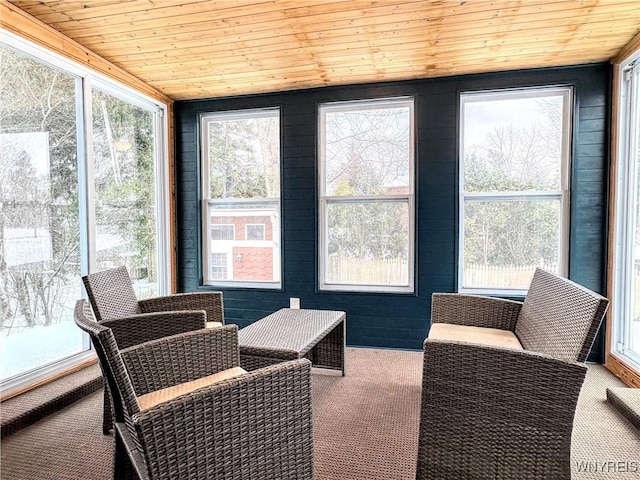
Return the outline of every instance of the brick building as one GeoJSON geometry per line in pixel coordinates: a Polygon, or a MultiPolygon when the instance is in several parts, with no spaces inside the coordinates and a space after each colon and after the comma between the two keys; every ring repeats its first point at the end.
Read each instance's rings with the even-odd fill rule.
{"type": "Polygon", "coordinates": [[[263,203],[258,209],[253,205],[236,204],[231,208],[218,205],[210,209],[209,239],[210,243],[209,272],[209,280],[232,281],[277,281],[273,274],[279,270],[274,267],[274,262],[280,262],[279,221],[278,208],[273,209],[263,203]]]}

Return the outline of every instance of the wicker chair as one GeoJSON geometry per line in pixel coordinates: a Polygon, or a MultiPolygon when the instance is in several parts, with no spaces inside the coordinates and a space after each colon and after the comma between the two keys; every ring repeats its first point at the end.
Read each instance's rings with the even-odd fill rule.
{"type": "Polygon", "coordinates": [[[524,302],[459,294],[433,294],[432,325],[424,346],[423,384],[417,472],[416,479],[491,480],[571,479],[570,449],[575,408],[586,372],[585,361],[608,305],[607,299],[568,280],[537,269],[524,302]]]}
{"type": "MultiPolygon", "coordinates": [[[[224,322],[223,298],[221,292],[209,292],[176,294],[142,300],[137,299],[126,267],[121,266],[116,268],[87,275],[82,277],[83,282],[96,318],[99,321],[128,317],[141,314],[147,314],[170,311],[199,310],[205,310],[207,327],[222,326],[224,322]]],[[[173,333],[181,333],[177,331],[173,333]]]]}
{"type": "MultiPolygon", "coordinates": [[[[212,328],[224,325],[223,297],[221,292],[189,293],[171,295],[142,300],[137,299],[126,267],[121,266],[116,268],[87,275],[82,277],[83,282],[96,318],[100,322],[111,328],[120,348],[127,348],[148,341],[168,336],[204,328],[212,328]],[[110,322],[127,317],[128,322],[110,322]]],[[[107,387],[104,391],[103,426],[103,433],[108,434],[113,428],[111,405],[107,387]]]]}
{"type": "Polygon", "coordinates": [[[114,478],[166,479],[283,480],[311,480],[313,476],[313,461],[310,363],[307,359],[292,360],[247,373],[239,367],[239,350],[237,340],[237,326],[233,325],[178,334],[120,350],[111,329],[95,321],[87,301],[81,300],[76,303],[75,323],[90,335],[98,356],[107,387],[111,391],[114,401],[115,435],[114,478]]]}

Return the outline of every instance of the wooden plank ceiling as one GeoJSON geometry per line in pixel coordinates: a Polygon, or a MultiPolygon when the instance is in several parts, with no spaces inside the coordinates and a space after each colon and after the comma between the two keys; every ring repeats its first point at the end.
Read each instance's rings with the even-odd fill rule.
{"type": "Polygon", "coordinates": [[[404,1],[325,0],[319,1],[289,0],[205,0],[10,0],[13,4],[176,100],[205,98],[367,82],[411,79],[527,68],[584,64],[609,60],[640,31],[640,0],[438,0],[404,1]]]}

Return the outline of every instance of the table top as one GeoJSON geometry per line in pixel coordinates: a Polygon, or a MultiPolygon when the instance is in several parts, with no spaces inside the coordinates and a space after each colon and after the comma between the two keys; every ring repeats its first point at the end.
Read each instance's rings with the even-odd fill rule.
{"type": "Polygon", "coordinates": [[[241,351],[253,348],[293,351],[304,354],[346,318],[345,312],[341,311],[301,309],[292,309],[286,308],[277,311],[258,321],[239,330],[238,335],[239,346],[241,351]]]}

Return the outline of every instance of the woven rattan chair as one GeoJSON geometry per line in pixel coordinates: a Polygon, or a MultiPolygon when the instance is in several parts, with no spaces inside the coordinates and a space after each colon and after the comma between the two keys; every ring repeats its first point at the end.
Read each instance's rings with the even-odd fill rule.
{"type": "MultiPolygon", "coordinates": [[[[96,322],[87,301],[81,300],[76,303],[75,323],[91,336],[107,386],[114,400],[115,436],[114,477],[162,480],[218,479],[231,480],[311,480],[313,476],[313,461],[310,363],[307,359],[292,360],[247,373],[239,367],[239,350],[237,340],[237,326],[233,325],[178,334],[120,350],[111,328],[96,322]]],[[[112,324],[129,322],[121,319],[112,324]]]]}
{"type": "Polygon", "coordinates": [[[570,451],[574,412],[586,371],[585,361],[608,304],[607,299],[568,280],[541,270],[536,270],[524,303],[501,299],[457,294],[434,294],[432,306],[432,326],[424,345],[423,385],[417,469],[417,479],[483,480],[571,479],[570,451]]]}
{"type": "MultiPolygon", "coordinates": [[[[137,300],[127,268],[122,266],[116,268],[87,275],[82,277],[94,313],[99,322],[106,323],[116,319],[129,318],[129,322],[108,323],[120,348],[126,348],[143,342],[198,329],[218,327],[224,325],[223,297],[221,292],[188,293],[165,296],[142,300],[137,300]]],[[[105,387],[103,415],[103,433],[107,434],[113,429],[111,406],[108,391],[105,387]]]]}
{"type": "Polygon", "coordinates": [[[141,300],[137,299],[131,280],[126,267],[122,266],[116,268],[90,274],[82,277],[83,282],[96,318],[99,321],[128,317],[144,313],[148,314],[168,311],[205,310],[208,327],[220,326],[224,324],[224,317],[223,298],[221,292],[208,292],[176,294],[141,300]]]}

